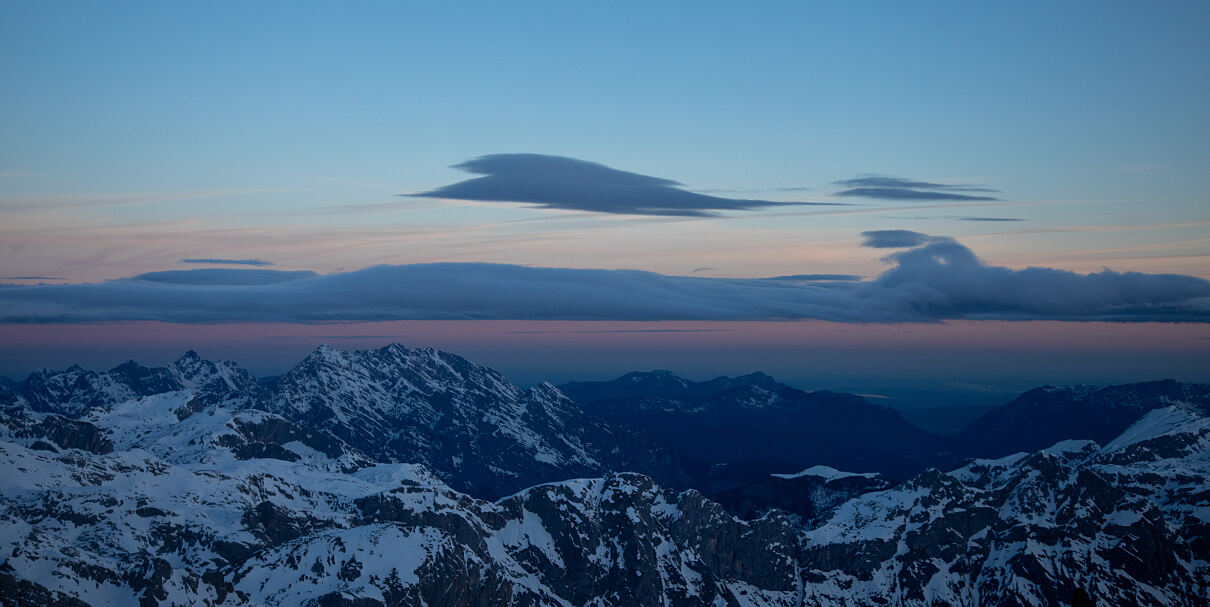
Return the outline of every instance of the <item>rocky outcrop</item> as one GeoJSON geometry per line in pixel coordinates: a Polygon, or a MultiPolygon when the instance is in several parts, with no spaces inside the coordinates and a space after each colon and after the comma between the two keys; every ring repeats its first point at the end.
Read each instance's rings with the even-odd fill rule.
{"type": "Polygon", "coordinates": [[[738,517],[752,519],[774,510],[778,510],[798,516],[803,525],[811,526],[832,514],[837,507],[853,498],[863,494],[890,488],[894,483],[885,477],[875,473],[845,473],[826,466],[814,466],[795,474],[772,474],[750,483],[713,494],[710,498],[738,517]]]}

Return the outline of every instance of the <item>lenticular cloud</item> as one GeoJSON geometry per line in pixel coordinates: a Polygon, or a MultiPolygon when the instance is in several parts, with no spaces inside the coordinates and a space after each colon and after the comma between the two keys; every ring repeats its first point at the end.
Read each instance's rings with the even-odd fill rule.
{"type": "Polygon", "coordinates": [[[454,167],[482,176],[448,185],[412,196],[482,201],[525,203],[541,208],[562,209],[615,214],[704,217],[715,215],[717,211],[746,210],[789,205],[820,205],[833,206],[839,203],[793,202],[725,198],[687,191],[676,181],[614,169],[600,164],[568,157],[534,154],[495,154],[472,159],[454,167]]]}
{"type": "Polygon", "coordinates": [[[988,265],[953,239],[926,236],[892,239],[881,233],[873,238],[878,244],[908,247],[885,258],[892,267],[871,281],[798,281],[670,276],[643,271],[548,268],[478,263],[446,263],[382,266],[326,275],[268,270],[216,269],[154,273],[102,283],[0,287],[0,323],[45,323],[150,320],[180,323],[361,321],[451,319],[576,320],[783,320],[814,319],[844,322],[933,322],[956,319],[1210,322],[1210,281],[1183,275],[1104,271],[1087,275],[1047,268],[1012,269],[988,265]]]}

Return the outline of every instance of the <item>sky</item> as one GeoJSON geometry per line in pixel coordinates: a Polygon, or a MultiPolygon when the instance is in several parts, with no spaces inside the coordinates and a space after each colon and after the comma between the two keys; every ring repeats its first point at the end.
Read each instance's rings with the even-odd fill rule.
{"type": "Polygon", "coordinates": [[[1135,381],[1162,377],[1206,381],[1210,358],[1210,6],[1203,2],[937,3],[502,3],[17,2],[0,7],[0,376],[21,377],[38,367],[108,366],[130,358],[157,365],[190,348],[275,374],[323,340],[339,347],[372,347],[391,341],[450,349],[499,368],[520,382],[606,378],[634,368],[669,368],[695,378],[763,369],[810,388],[938,384],[1010,391],[1044,383],[1135,381]]]}

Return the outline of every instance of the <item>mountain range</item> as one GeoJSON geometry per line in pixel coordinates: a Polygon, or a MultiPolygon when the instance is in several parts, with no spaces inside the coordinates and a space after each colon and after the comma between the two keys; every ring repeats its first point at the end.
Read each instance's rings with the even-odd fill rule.
{"type": "Polygon", "coordinates": [[[795,390],[761,374],[693,383],[666,372],[632,373],[614,381],[517,388],[498,373],[450,353],[394,345],[352,353],[321,347],[281,377],[263,383],[231,362],[209,362],[191,352],[163,368],[126,363],[104,373],[75,368],[34,373],[16,390],[0,387],[0,560],[0,603],[19,605],[139,604],[154,605],[1045,605],[1069,602],[1078,589],[1102,605],[1204,605],[1210,586],[1210,388],[1168,381],[1105,387],[1041,387],[988,414],[954,437],[938,437],[913,427],[892,411],[854,395],[795,390]],[[907,453],[906,464],[882,464],[907,453]]]}

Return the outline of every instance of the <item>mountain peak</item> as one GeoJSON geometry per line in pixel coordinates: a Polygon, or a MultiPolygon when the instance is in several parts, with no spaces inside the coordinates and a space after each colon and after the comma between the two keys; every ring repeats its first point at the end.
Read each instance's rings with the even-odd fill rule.
{"type": "Polygon", "coordinates": [[[392,342],[384,346],[377,351],[380,353],[388,353],[399,354],[406,353],[410,351],[407,347],[398,342],[392,342]]]}
{"type": "Polygon", "coordinates": [[[347,360],[348,356],[347,352],[332,347],[326,343],[320,343],[299,365],[307,362],[318,363],[320,362],[332,364],[340,364],[347,360]]]}
{"type": "Polygon", "coordinates": [[[671,370],[653,370],[648,372],[638,371],[634,371],[626,374],[615,381],[623,381],[635,383],[639,382],[658,381],[672,381],[683,382],[685,380],[671,370]]]}

